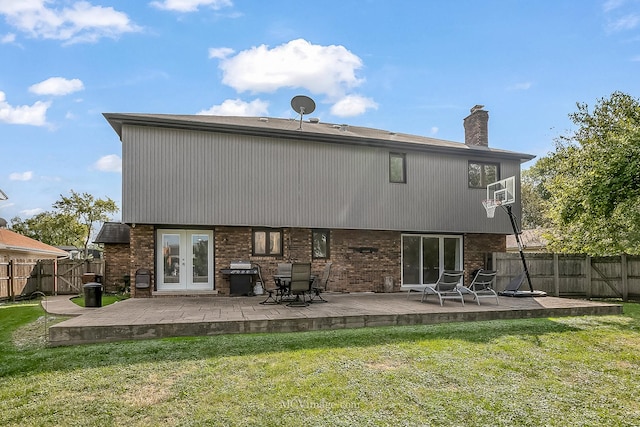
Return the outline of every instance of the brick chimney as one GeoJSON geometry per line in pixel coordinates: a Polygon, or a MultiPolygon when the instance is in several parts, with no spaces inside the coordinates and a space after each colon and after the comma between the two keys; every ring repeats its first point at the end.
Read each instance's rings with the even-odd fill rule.
{"type": "Polygon", "coordinates": [[[485,110],[483,105],[476,105],[470,110],[471,114],[464,119],[465,139],[465,144],[472,146],[488,146],[488,112],[485,110]]]}

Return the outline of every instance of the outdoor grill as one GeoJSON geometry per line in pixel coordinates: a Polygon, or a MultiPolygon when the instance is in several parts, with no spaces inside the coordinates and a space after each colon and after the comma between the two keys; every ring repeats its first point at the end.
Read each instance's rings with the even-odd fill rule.
{"type": "Polygon", "coordinates": [[[239,260],[239,261],[231,261],[229,268],[220,270],[223,275],[227,275],[229,277],[230,287],[230,295],[252,295],[256,275],[258,274],[258,269],[252,266],[251,262],[239,260]]]}

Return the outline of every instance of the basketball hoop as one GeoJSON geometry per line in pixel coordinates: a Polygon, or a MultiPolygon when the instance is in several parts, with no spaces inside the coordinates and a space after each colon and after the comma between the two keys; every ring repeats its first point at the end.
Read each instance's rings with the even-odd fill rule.
{"type": "Polygon", "coordinates": [[[487,214],[487,218],[494,218],[495,210],[497,206],[501,205],[501,201],[500,200],[492,199],[484,199],[482,203],[486,210],[487,214]]]}

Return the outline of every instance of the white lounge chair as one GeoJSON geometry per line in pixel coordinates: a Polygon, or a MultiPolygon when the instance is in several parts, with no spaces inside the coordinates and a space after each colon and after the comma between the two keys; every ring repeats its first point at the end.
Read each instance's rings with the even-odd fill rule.
{"type": "Polygon", "coordinates": [[[423,290],[421,302],[426,301],[428,295],[432,294],[438,296],[441,307],[444,299],[459,299],[464,307],[464,298],[460,290],[461,286],[460,284],[463,279],[464,272],[462,271],[444,270],[435,284],[431,285],[426,285],[423,290]]]}
{"type": "Polygon", "coordinates": [[[480,298],[487,297],[495,298],[498,305],[499,305],[499,300],[497,292],[493,288],[497,272],[490,270],[479,270],[468,287],[462,286],[459,288],[463,294],[471,294],[480,306],[480,298]]]}

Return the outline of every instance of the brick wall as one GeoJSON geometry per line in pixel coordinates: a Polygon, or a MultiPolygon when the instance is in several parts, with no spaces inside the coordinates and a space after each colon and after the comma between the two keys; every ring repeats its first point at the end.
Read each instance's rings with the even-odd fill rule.
{"type": "Polygon", "coordinates": [[[356,292],[369,291],[380,292],[384,291],[385,278],[389,277],[393,282],[395,291],[399,290],[401,276],[400,267],[401,257],[400,252],[401,232],[388,231],[353,230],[331,230],[331,256],[334,263],[334,272],[335,280],[332,284],[333,289],[339,291],[356,292]],[[368,252],[369,247],[372,251],[368,252]]]}
{"type": "Polygon", "coordinates": [[[135,289],[135,274],[137,269],[144,268],[154,271],[155,234],[153,225],[138,225],[130,229],[130,257],[129,272],[131,279],[131,297],[150,297],[155,281],[155,275],[152,273],[150,289],[135,289]]]}
{"type": "Polygon", "coordinates": [[[231,261],[238,260],[251,260],[252,244],[251,228],[247,227],[216,227],[214,231],[214,254],[215,260],[214,267],[215,287],[219,294],[225,295],[229,295],[230,288],[230,284],[227,276],[223,276],[220,272],[220,269],[229,268],[231,261]]]}
{"type": "MultiPolygon", "coordinates": [[[[233,260],[247,260],[261,267],[262,277],[267,287],[274,287],[273,275],[277,272],[278,263],[303,262],[311,262],[313,274],[321,275],[328,261],[332,263],[332,270],[327,290],[341,292],[385,292],[385,281],[392,281],[394,291],[398,291],[401,283],[401,233],[393,231],[353,230],[330,230],[330,259],[312,259],[312,246],[311,229],[301,228],[283,228],[283,255],[276,257],[252,256],[252,227],[214,227],[214,252],[215,259],[214,272],[216,289],[220,295],[229,295],[229,278],[220,273],[221,269],[228,268],[233,260]]],[[[147,297],[151,295],[151,290],[136,290],[134,285],[135,271],[139,268],[154,268],[155,235],[153,226],[139,225],[131,229],[131,246],[129,270],[131,277],[131,292],[133,297],[147,297]]],[[[491,252],[506,252],[506,239],[504,235],[479,234],[466,234],[464,238],[464,266],[467,283],[472,272],[479,268],[487,268],[487,259],[491,259],[491,252]]]]}
{"type": "Polygon", "coordinates": [[[105,244],[104,250],[105,270],[103,280],[103,284],[107,292],[117,292],[122,290],[125,286],[124,276],[130,275],[130,246],[127,244],[105,244]]]}
{"type": "Polygon", "coordinates": [[[495,268],[490,265],[492,252],[506,252],[506,236],[493,234],[468,234],[464,236],[464,259],[465,283],[470,283],[471,275],[475,270],[480,269],[495,268]]]}

